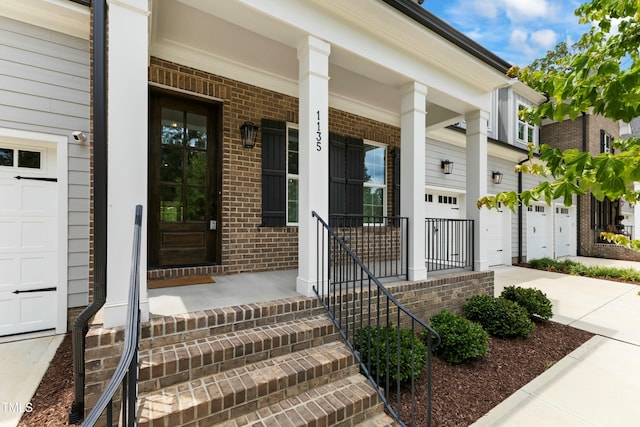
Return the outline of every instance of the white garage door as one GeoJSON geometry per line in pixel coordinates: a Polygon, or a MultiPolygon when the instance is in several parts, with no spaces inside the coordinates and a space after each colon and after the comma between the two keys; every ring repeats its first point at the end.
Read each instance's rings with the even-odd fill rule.
{"type": "Polygon", "coordinates": [[[576,249],[576,232],[575,209],[574,207],[556,206],[555,211],[555,243],[556,257],[571,256],[575,256],[577,252],[576,249]]]}
{"type": "Polygon", "coordinates": [[[12,146],[0,143],[0,247],[0,335],[6,335],[55,328],[57,311],[57,211],[57,181],[51,174],[56,174],[56,161],[55,150],[38,149],[31,147],[12,146]]]}
{"type": "Polygon", "coordinates": [[[426,192],[425,197],[427,222],[425,231],[426,235],[425,250],[427,269],[431,271],[449,268],[465,267],[470,261],[471,249],[467,243],[465,223],[461,221],[446,221],[454,219],[462,219],[462,198],[460,194],[452,193],[446,193],[426,192]]]}
{"type": "Polygon", "coordinates": [[[551,237],[549,223],[551,208],[545,205],[532,205],[527,208],[527,259],[529,260],[552,257],[552,246],[549,242],[551,237]]]}
{"type": "Polygon", "coordinates": [[[487,234],[488,261],[490,266],[508,264],[508,254],[506,253],[505,236],[505,229],[507,217],[502,206],[498,209],[491,209],[487,211],[487,234]]]}
{"type": "Polygon", "coordinates": [[[461,210],[462,199],[459,194],[431,193],[425,193],[426,213],[426,217],[431,218],[462,219],[462,208],[461,210]]]}

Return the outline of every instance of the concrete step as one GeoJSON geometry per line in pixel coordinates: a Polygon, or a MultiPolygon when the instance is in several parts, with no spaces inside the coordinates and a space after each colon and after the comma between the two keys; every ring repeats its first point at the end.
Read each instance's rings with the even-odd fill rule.
{"type": "Polygon", "coordinates": [[[359,368],[347,346],[340,342],[329,343],[260,361],[193,380],[169,386],[153,392],[141,395],[139,399],[139,425],[143,427],[195,425],[212,425],[253,413],[262,411],[274,404],[309,391],[313,395],[316,387],[355,375],[361,381],[367,380],[358,374],[359,368]]]}
{"type": "Polygon", "coordinates": [[[354,375],[347,378],[341,379],[289,398],[253,412],[223,423],[223,427],[262,426],[296,427],[301,426],[331,426],[352,427],[367,419],[376,417],[383,412],[383,406],[373,386],[361,375],[354,375]]]}
{"type": "Polygon", "coordinates": [[[327,316],[321,315],[277,324],[272,324],[245,330],[235,331],[199,339],[147,349],[140,352],[139,392],[144,393],[183,382],[190,381],[230,369],[241,367],[247,364],[294,352],[335,341],[339,338],[334,326],[327,316]]]}

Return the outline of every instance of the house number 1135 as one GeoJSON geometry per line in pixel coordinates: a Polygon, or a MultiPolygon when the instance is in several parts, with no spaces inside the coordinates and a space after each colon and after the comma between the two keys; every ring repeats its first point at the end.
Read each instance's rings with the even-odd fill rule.
{"type": "Polygon", "coordinates": [[[318,109],[317,114],[317,121],[316,142],[316,150],[321,152],[322,148],[322,136],[321,127],[320,116],[320,112],[318,109]]]}

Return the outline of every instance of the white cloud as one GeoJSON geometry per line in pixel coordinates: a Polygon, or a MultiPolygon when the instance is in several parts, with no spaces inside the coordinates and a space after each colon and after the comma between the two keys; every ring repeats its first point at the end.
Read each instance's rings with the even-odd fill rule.
{"type": "Polygon", "coordinates": [[[521,44],[527,43],[526,42],[528,38],[528,34],[525,30],[517,29],[512,31],[509,40],[509,44],[514,47],[518,47],[518,45],[523,45],[521,44]]]}
{"type": "Polygon", "coordinates": [[[533,32],[530,37],[531,42],[538,47],[543,49],[548,50],[552,48],[557,44],[558,36],[556,32],[550,29],[544,29],[533,32]]]}

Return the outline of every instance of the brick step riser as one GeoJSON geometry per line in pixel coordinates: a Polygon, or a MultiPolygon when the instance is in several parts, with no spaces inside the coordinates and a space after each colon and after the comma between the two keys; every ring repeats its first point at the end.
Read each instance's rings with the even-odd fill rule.
{"type": "Polygon", "coordinates": [[[244,330],[317,316],[325,313],[324,309],[320,307],[317,299],[302,297],[298,299],[281,300],[273,302],[252,304],[221,308],[164,317],[152,318],[149,323],[142,325],[140,350],[146,350],[193,340],[203,339],[208,337],[231,332],[244,330]]]}
{"type": "Polygon", "coordinates": [[[359,374],[359,368],[351,354],[343,347],[337,344],[329,344],[328,351],[310,349],[250,365],[233,371],[225,372],[167,388],[161,393],[140,394],[140,426],[180,426],[195,422],[220,423],[260,410],[284,399],[290,398],[323,385],[359,374]]]}
{"type": "Polygon", "coordinates": [[[201,340],[196,344],[189,347],[183,346],[172,346],[162,353],[157,349],[153,355],[148,352],[141,352],[139,379],[139,390],[141,394],[182,382],[195,380],[207,376],[253,363],[336,341],[340,338],[331,323],[327,321],[324,326],[316,327],[299,332],[291,332],[280,335],[266,334],[264,339],[253,342],[249,340],[225,340],[223,345],[216,341],[212,342],[201,340]]]}

